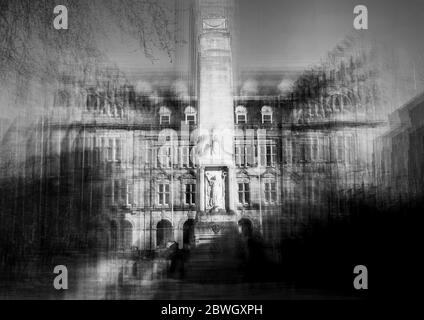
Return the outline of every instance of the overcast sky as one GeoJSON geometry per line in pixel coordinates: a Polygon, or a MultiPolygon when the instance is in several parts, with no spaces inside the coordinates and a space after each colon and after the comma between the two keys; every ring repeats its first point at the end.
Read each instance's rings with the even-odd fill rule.
{"type": "Polygon", "coordinates": [[[395,46],[405,46],[411,50],[422,49],[422,33],[424,29],[424,0],[418,0],[316,0],[239,0],[239,10],[240,42],[239,63],[243,66],[251,66],[266,67],[295,66],[304,67],[319,60],[326,52],[332,48],[349,33],[364,32],[378,39],[391,42],[395,46]],[[353,26],[353,8],[359,4],[367,5],[369,12],[369,31],[354,31],[353,26]]]}
{"type": "MultiPolygon", "coordinates": [[[[288,69],[292,68],[301,69],[317,62],[340,41],[348,34],[358,32],[353,29],[353,9],[355,5],[362,4],[367,5],[369,12],[369,30],[359,32],[365,32],[370,36],[400,48],[412,56],[422,58],[424,45],[423,37],[424,25],[424,0],[266,0],[237,0],[236,24],[238,29],[237,37],[234,42],[237,46],[235,58],[241,69],[288,69]]],[[[187,59],[178,61],[178,65],[171,63],[166,55],[159,52],[156,55],[158,60],[153,63],[144,57],[134,40],[124,37],[121,41],[112,41],[107,43],[106,50],[111,60],[124,68],[129,68],[136,65],[143,69],[155,70],[176,68],[182,70],[186,68],[187,59]]]]}

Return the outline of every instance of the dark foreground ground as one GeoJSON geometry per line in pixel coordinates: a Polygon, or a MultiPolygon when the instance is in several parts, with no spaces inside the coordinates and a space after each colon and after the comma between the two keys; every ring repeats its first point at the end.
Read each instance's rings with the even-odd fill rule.
{"type": "Polygon", "coordinates": [[[283,240],[279,243],[282,259],[277,263],[267,256],[264,243],[259,236],[254,234],[246,238],[234,230],[212,242],[202,244],[191,250],[152,259],[138,258],[120,253],[76,254],[52,257],[32,257],[22,265],[11,268],[3,268],[0,274],[0,299],[238,299],[363,299],[387,297],[394,298],[404,298],[413,297],[423,270],[421,262],[423,231],[422,216],[424,207],[421,202],[413,205],[395,207],[383,210],[367,205],[360,206],[345,219],[314,222],[297,239],[283,240]],[[368,267],[369,290],[353,290],[354,266],[360,264],[368,267]],[[53,271],[55,265],[67,265],[69,278],[69,290],[54,290],[53,281],[56,275],[53,271]]]}
{"type": "Polygon", "coordinates": [[[342,293],[336,290],[328,290],[295,285],[277,277],[273,279],[275,270],[268,264],[254,270],[249,270],[243,252],[233,243],[225,242],[228,238],[220,243],[205,244],[181,255],[182,259],[170,259],[162,258],[134,260],[121,254],[77,255],[53,258],[50,262],[33,261],[27,267],[25,276],[7,276],[3,274],[0,286],[0,299],[187,299],[299,299],[313,299],[356,298],[351,294],[342,293]],[[57,276],[53,272],[54,265],[67,265],[69,276],[69,289],[58,291],[53,288],[53,279],[57,276]]]}

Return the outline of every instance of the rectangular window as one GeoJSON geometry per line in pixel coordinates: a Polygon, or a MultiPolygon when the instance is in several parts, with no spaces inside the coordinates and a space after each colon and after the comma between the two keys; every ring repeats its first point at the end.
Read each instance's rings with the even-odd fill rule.
{"type": "Polygon", "coordinates": [[[121,141],[120,139],[116,139],[116,146],[115,157],[115,161],[121,161],[122,155],[122,146],[121,141]]]}
{"type": "Polygon", "coordinates": [[[235,149],[235,160],[236,166],[240,166],[241,165],[241,161],[240,146],[236,146],[235,149]]]}
{"type": "Polygon", "coordinates": [[[120,193],[121,189],[120,181],[118,180],[114,180],[113,191],[113,197],[114,204],[118,204],[120,200],[120,193]]]}
{"type": "Polygon", "coordinates": [[[198,160],[199,160],[197,155],[196,154],[196,146],[193,146],[188,149],[189,151],[189,167],[197,167],[198,165],[198,160]]]}
{"type": "Polygon", "coordinates": [[[172,151],[171,147],[167,147],[163,146],[159,149],[158,163],[158,167],[166,168],[170,168],[172,164],[172,151]]]}
{"type": "Polygon", "coordinates": [[[254,166],[254,146],[252,145],[246,145],[245,150],[246,160],[246,164],[250,166],[254,166]]]}
{"type": "Polygon", "coordinates": [[[153,167],[153,168],[157,167],[157,149],[154,147],[149,147],[148,150],[148,155],[146,163],[149,167],[153,167]]]}
{"type": "Polygon", "coordinates": [[[349,136],[347,142],[347,148],[348,160],[347,160],[351,165],[354,161],[355,155],[355,150],[353,137],[351,136],[349,136]]]}
{"type": "Polygon", "coordinates": [[[299,157],[299,161],[300,163],[304,163],[306,159],[305,150],[305,146],[303,142],[301,141],[300,140],[297,146],[298,148],[299,157]]]}
{"type": "Polygon", "coordinates": [[[303,142],[304,156],[304,161],[306,162],[310,162],[311,160],[311,141],[309,139],[305,139],[303,142]]]}
{"type": "Polygon", "coordinates": [[[262,123],[265,124],[271,124],[272,122],[272,115],[268,114],[264,114],[263,116],[262,114],[262,123]]]}
{"type": "Polygon", "coordinates": [[[260,162],[260,166],[266,166],[266,159],[267,161],[266,152],[266,146],[265,144],[261,144],[259,147],[259,150],[258,150],[260,154],[259,155],[260,162]]]}
{"type": "Polygon", "coordinates": [[[245,153],[245,148],[242,144],[239,148],[240,154],[240,166],[244,167],[246,163],[245,160],[246,160],[245,153]]]}
{"type": "Polygon", "coordinates": [[[140,152],[139,157],[140,161],[140,165],[143,166],[149,163],[149,157],[148,159],[149,153],[149,149],[147,141],[143,141],[141,144],[139,152],[140,152]]]}
{"type": "Polygon", "coordinates": [[[185,195],[185,204],[190,205],[194,205],[195,203],[196,189],[196,185],[194,184],[186,184],[185,195]]]}
{"type": "Polygon", "coordinates": [[[311,155],[311,160],[314,162],[318,160],[318,140],[315,136],[313,139],[312,137],[311,144],[312,144],[311,146],[312,150],[311,155]]]}
{"type": "Polygon", "coordinates": [[[114,143],[113,139],[109,139],[109,144],[107,150],[107,160],[109,161],[113,161],[113,143],[114,143]]]}
{"type": "Polygon", "coordinates": [[[330,162],[332,163],[337,161],[337,156],[336,152],[337,152],[336,138],[333,136],[334,137],[329,137],[329,148],[330,162]]]}
{"type": "Polygon", "coordinates": [[[254,146],[252,145],[239,145],[235,147],[235,161],[237,166],[245,167],[247,165],[253,166],[254,164],[254,146]]]}
{"type": "Polygon", "coordinates": [[[163,125],[170,124],[170,116],[168,115],[161,115],[160,118],[160,124],[163,125]]]}
{"type": "Polygon", "coordinates": [[[292,153],[293,151],[292,158],[292,162],[294,163],[298,163],[300,160],[300,151],[299,144],[295,142],[297,141],[292,141],[292,153]]]}
{"type": "Polygon", "coordinates": [[[90,139],[87,137],[83,140],[84,142],[83,150],[84,154],[84,167],[89,167],[91,164],[91,154],[90,150],[91,148],[90,143],[90,139]]]}
{"type": "Polygon", "coordinates": [[[189,167],[189,148],[188,146],[184,146],[180,148],[180,161],[181,167],[189,167]]]}
{"type": "Polygon", "coordinates": [[[275,145],[266,144],[266,166],[268,166],[270,167],[275,165],[276,155],[276,150],[275,145]]]}
{"type": "Polygon", "coordinates": [[[134,200],[134,184],[126,182],[126,204],[129,206],[133,205],[135,203],[134,200]]]}
{"type": "Polygon", "coordinates": [[[247,119],[245,118],[247,118],[245,114],[238,114],[237,117],[237,124],[245,124],[247,123],[247,119]]]}
{"type": "Polygon", "coordinates": [[[114,194],[113,191],[114,180],[109,180],[105,187],[106,190],[105,191],[107,202],[108,205],[112,205],[114,204],[113,201],[114,194]]]}
{"type": "Polygon", "coordinates": [[[344,162],[345,160],[345,143],[344,138],[343,136],[339,136],[337,140],[338,144],[337,143],[338,152],[337,150],[338,156],[337,154],[338,159],[336,159],[340,162],[344,162]]]}
{"type": "Polygon", "coordinates": [[[158,187],[158,201],[159,205],[167,205],[169,204],[170,194],[170,185],[168,184],[159,184],[158,187]]]}
{"type": "Polygon", "coordinates": [[[265,202],[271,203],[275,203],[277,200],[276,183],[274,182],[266,182],[265,185],[265,202]]]}
{"type": "Polygon", "coordinates": [[[121,179],[120,182],[120,186],[119,184],[120,189],[119,194],[119,203],[122,204],[127,204],[128,198],[127,200],[128,192],[128,185],[126,180],[125,179],[121,179]]]}
{"type": "Polygon", "coordinates": [[[93,137],[93,165],[96,166],[99,162],[99,148],[98,141],[96,137],[93,137]]]}
{"type": "Polygon", "coordinates": [[[193,125],[197,124],[196,123],[196,116],[194,115],[186,115],[186,124],[193,125]]]}
{"type": "Polygon", "coordinates": [[[323,136],[321,142],[321,160],[324,162],[329,162],[330,158],[330,138],[327,136],[323,136]]]}
{"type": "Polygon", "coordinates": [[[238,189],[239,203],[243,205],[248,205],[250,202],[250,195],[249,184],[247,183],[238,183],[238,189]]]}
{"type": "Polygon", "coordinates": [[[292,154],[291,141],[286,138],[283,143],[284,153],[283,152],[284,159],[284,163],[291,163],[292,161],[292,154]]]}
{"type": "Polygon", "coordinates": [[[101,140],[101,144],[100,157],[100,161],[104,162],[106,157],[106,139],[102,137],[101,140]]]}

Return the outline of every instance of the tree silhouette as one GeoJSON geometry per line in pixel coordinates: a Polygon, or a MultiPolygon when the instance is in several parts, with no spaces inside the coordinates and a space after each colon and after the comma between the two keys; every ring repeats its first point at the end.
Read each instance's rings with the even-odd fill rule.
{"type": "Polygon", "coordinates": [[[30,0],[0,0],[0,68],[1,80],[10,80],[11,76],[16,75],[21,77],[36,76],[42,79],[48,79],[57,75],[65,64],[80,65],[82,70],[89,62],[99,62],[104,58],[98,44],[98,38],[108,38],[106,31],[110,25],[116,25],[120,31],[137,39],[144,54],[150,59],[154,59],[154,50],[158,49],[166,52],[170,59],[175,48],[175,21],[174,16],[175,0],[161,0],[157,1],[149,0],[66,0],[59,2],[68,8],[69,22],[69,30],[54,30],[53,25],[54,14],[53,9],[59,3],[55,0],[34,1],[30,0]]]}

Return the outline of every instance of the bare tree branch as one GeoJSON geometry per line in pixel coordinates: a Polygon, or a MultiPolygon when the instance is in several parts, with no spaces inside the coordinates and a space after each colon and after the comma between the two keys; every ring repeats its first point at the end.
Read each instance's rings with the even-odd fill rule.
{"type": "Polygon", "coordinates": [[[104,57],[98,46],[99,38],[108,36],[104,32],[110,24],[116,25],[121,32],[136,38],[146,57],[154,60],[155,49],[163,51],[171,58],[175,47],[175,22],[173,18],[174,0],[106,0],[65,0],[60,3],[68,7],[69,21],[69,30],[60,31],[53,29],[53,9],[58,3],[54,0],[0,0],[0,32],[2,36],[0,40],[0,81],[6,79],[12,74],[24,77],[36,76],[48,79],[56,76],[64,66],[76,65],[102,61],[104,57]]]}

